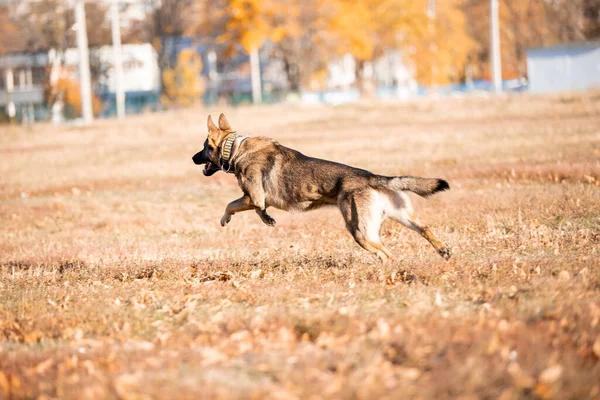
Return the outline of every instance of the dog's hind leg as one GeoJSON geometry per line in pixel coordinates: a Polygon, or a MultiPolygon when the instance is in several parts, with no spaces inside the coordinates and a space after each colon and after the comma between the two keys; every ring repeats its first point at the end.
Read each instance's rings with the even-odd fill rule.
{"type": "Polygon", "coordinates": [[[275,220],[271,216],[267,214],[266,210],[262,210],[253,205],[249,195],[245,195],[229,203],[226,208],[224,215],[222,217],[220,222],[223,227],[227,225],[230,221],[232,216],[236,213],[251,210],[255,210],[261,219],[266,225],[273,226],[275,225],[275,220]]]}
{"type": "Polygon", "coordinates": [[[400,221],[407,227],[416,231],[430,243],[435,249],[440,256],[446,260],[450,259],[452,255],[451,249],[443,245],[432,233],[427,226],[421,226],[409,219],[405,221],[400,221]]]}
{"type": "Polygon", "coordinates": [[[384,261],[392,257],[392,253],[384,246],[378,236],[377,239],[367,237],[359,230],[355,230],[350,232],[358,244],[366,250],[376,255],[380,260],[384,261]]]}
{"type": "Polygon", "coordinates": [[[413,216],[410,200],[406,194],[395,192],[390,195],[391,207],[385,211],[393,219],[401,223],[405,226],[417,232],[429,242],[435,249],[440,256],[446,260],[449,260],[452,254],[450,249],[442,244],[432,233],[427,226],[422,226],[416,222],[413,216]]]}
{"type": "Polygon", "coordinates": [[[373,194],[366,191],[348,194],[340,200],[339,205],[342,214],[346,223],[346,227],[358,244],[366,250],[379,257],[382,261],[392,257],[392,253],[383,245],[379,236],[380,227],[383,220],[383,213],[379,204],[373,194]]]}

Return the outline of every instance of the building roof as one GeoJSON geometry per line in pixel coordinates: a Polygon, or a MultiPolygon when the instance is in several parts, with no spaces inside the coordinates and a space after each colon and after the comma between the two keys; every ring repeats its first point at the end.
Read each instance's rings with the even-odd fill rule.
{"type": "Polygon", "coordinates": [[[600,48],[600,41],[579,41],[573,42],[563,43],[551,46],[534,48],[528,49],[527,52],[528,54],[543,53],[548,51],[552,51],[554,52],[558,51],[575,50],[589,50],[597,48],[600,48]]]}

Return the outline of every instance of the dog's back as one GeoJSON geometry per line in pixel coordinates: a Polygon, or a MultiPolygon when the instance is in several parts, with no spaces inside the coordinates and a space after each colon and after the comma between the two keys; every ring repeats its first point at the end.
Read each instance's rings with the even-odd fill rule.
{"type": "Polygon", "coordinates": [[[236,164],[243,169],[245,164],[260,165],[261,178],[267,197],[267,203],[275,207],[287,210],[298,210],[307,211],[326,205],[337,205],[340,193],[348,193],[368,187],[376,189],[388,189],[394,191],[411,191],[421,196],[426,197],[440,191],[449,189],[448,183],[440,179],[421,178],[409,176],[395,177],[388,177],[374,174],[369,171],[330,161],[307,156],[293,149],[286,147],[271,139],[259,137],[248,139],[248,148],[244,150],[244,155],[237,159],[236,164]]]}

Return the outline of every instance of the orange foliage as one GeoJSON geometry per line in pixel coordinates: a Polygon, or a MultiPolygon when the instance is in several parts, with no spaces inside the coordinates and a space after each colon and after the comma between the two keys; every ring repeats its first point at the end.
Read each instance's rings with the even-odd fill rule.
{"type": "MultiPolygon", "coordinates": [[[[416,30],[416,34],[407,38],[406,42],[409,46],[411,57],[414,63],[417,79],[421,84],[430,85],[446,84],[461,80],[467,63],[469,54],[475,47],[475,43],[467,33],[467,22],[461,9],[462,1],[452,0],[436,0],[435,14],[427,19],[424,25],[424,29],[416,30]]],[[[423,9],[426,10],[427,0],[414,1],[423,9]]]]}
{"type": "Polygon", "coordinates": [[[191,50],[182,50],[178,57],[177,64],[174,69],[165,69],[163,72],[163,93],[162,98],[163,102],[169,104],[190,105],[198,101],[204,90],[204,83],[200,75],[202,68],[202,62],[199,55],[191,50]]]}
{"type": "MultiPolygon", "coordinates": [[[[82,115],[81,104],[81,95],[79,82],[65,77],[62,77],[57,80],[55,85],[51,90],[47,90],[47,103],[52,104],[61,98],[64,103],[65,107],[65,113],[67,118],[72,117],[79,117],[82,115]]],[[[94,115],[98,115],[102,109],[103,103],[97,96],[93,95],[92,98],[92,108],[94,115]]]]}
{"type": "Polygon", "coordinates": [[[329,30],[338,43],[338,52],[342,54],[349,53],[359,60],[366,61],[371,60],[382,52],[385,48],[398,47],[402,37],[410,33],[418,32],[424,21],[424,7],[420,7],[416,2],[409,0],[334,0],[329,2],[329,30]]]}
{"type": "Polygon", "coordinates": [[[303,2],[298,0],[289,1],[275,0],[224,0],[225,32],[218,37],[220,43],[240,43],[246,52],[261,45],[267,39],[278,42],[286,38],[298,39],[307,31],[319,32],[316,36],[317,46],[325,50],[317,52],[328,61],[343,54],[350,54],[359,61],[357,73],[365,61],[374,60],[389,49],[406,49],[414,62],[417,78],[424,84],[442,84],[462,78],[469,52],[475,44],[466,33],[466,24],[461,0],[437,0],[437,16],[430,21],[426,14],[428,0],[312,0],[303,2]]]}
{"type": "Polygon", "coordinates": [[[277,23],[278,16],[284,15],[287,11],[287,7],[281,2],[274,0],[230,0],[226,11],[227,17],[227,21],[225,27],[225,32],[219,36],[218,42],[240,43],[248,54],[254,48],[260,47],[267,38],[277,42],[282,39],[285,34],[285,28],[277,23]]]}
{"type": "Polygon", "coordinates": [[[389,48],[403,48],[408,50],[415,65],[416,77],[422,84],[443,84],[458,80],[462,76],[469,52],[475,44],[467,35],[464,14],[460,8],[462,2],[454,0],[436,0],[436,16],[430,19],[426,14],[428,0],[335,0],[331,2],[332,11],[329,28],[339,43],[339,53],[351,53],[356,59],[364,61],[372,60],[389,48]]]}
{"type": "Polygon", "coordinates": [[[21,37],[17,24],[12,21],[9,16],[9,12],[8,7],[4,7],[0,6],[0,54],[8,52],[14,51],[20,47],[21,43],[21,37]]]}
{"type": "Polygon", "coordinates": [[[372,0],[359,0],[353,1],[337,0],[332,2],[332,12],[330,14],[332,17],[329,22],[329,26],[331,31],[341,45],[339,48],[340,53],[349,53],[359,60],[369,60],[373,57],[375,45],[374,35],[375,29],[375,25],[371,13],[372,0]]]}
{"type": "Polygon", "coordinates": [[[503,27],[501,33],[503,64],[505,70],[504,79],[518,78],[524,76],[526,69],[526,52],[527,48],[540,46],[546,41],[549,43],[555,43],[557,38],[556,32],[546,20],[545,6],[543,2],[535,1],[513,1],[501,2],[500,7],[501,26],[503,27]]]}

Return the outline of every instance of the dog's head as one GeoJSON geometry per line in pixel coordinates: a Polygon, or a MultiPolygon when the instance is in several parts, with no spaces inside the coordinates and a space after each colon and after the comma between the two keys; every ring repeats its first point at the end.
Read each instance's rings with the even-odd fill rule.
{"type": "Polygon", "coordinates": [[[234,132],[227,120],[224,114],[220,114],[218,121],[219,125],[218,127],[214,124],[210,115],[208,117],[207,123],[208,135],[204,143],[204,148],[193,156],[193,161],[196,165],[200,165],[204,164],[203,174],[206,176],[211,176],[221,169],[221,148],[226,137],[234,132]]]}

